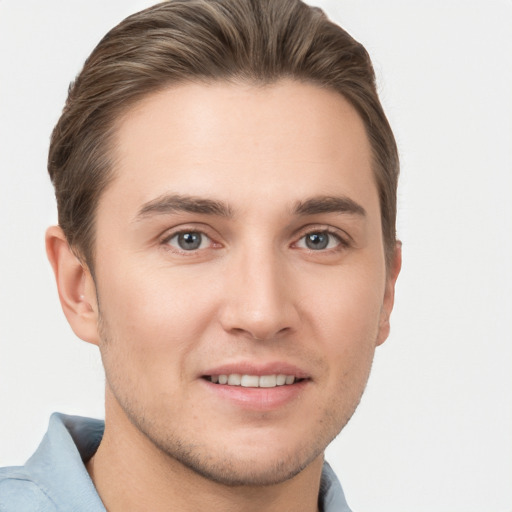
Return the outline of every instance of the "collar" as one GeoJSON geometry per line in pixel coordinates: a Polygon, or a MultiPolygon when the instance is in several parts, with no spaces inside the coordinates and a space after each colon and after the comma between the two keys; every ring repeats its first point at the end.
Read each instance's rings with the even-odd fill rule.
{"type": "MultiPolygon", "coordinates": [[[[95,419],[54,413],[50,419],[48,430],[36,452],[26,463],[25,469],[30,475],[31,480],[39,486],[49,499],[64,510],[88,510],[96,512],[106,512],[86,469],[85,464],[95,453],[101,441],[104,430],[104,421],[95,419]]],[[[321,479],[319,501],[322,512],[351,512],[338,479],[328,463],[324,462],[321,479]]]]}

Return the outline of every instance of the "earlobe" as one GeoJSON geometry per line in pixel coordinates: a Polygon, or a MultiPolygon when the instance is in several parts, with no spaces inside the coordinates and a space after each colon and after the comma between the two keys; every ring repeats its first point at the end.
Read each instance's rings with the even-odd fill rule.
{"type": "Polygon", "coordinates": [[[57,226],[51,226],[46,233],[46,249],[48,258],[52,266],[56,281],[59,297],[63,311],[72,329],[78,337],[85,341],[95,344],[99,343],[98,330],[98,312],[95,285],[90,272],[86,265],[79,260],[70,247],[61,228],[57,226]]]}
{"type": "Polygon", "coordinates": [[[395,245],[394,254],[387,273],[385,292],[383,303],[381,310],[379,326],[379,330],[377,338],[377,345],[381,344],[386,340],[389,335],[390,329],[390,317],[394,304],[395,285],[401,269],[402,259],[402,245],[401,241],[397,241],[395,245]]]}

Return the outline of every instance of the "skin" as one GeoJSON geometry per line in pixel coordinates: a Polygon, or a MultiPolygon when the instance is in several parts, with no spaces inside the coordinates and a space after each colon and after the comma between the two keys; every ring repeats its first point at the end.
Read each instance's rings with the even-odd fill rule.
{"type": "Polygon", "coordinates": [[[182,85],[149,96],[128,111],[118,123],[115,149],[116,177],[100,198],[96,220],[95,279],[71,252],[59,227],[47,230],[47,251],[55,271],[63,309],[77,336],[100,347],[106,374],[106,435],[87,468],[108,510],[172,510],[316,511],[324,449],[352,416],[367,382],[375,348],[388,337],[395,283],[400,267],[400,248],[397,244],[392,265],[386,270],[378,195],[372,172],[371,152],[362,121],[350,104],[339,94],[302,83],[285,80],[267,87],[242,84],[182,85]],[[238,394],[207,381],[204,376],[218,367],[247,365],[256,372],[275,364],[296,369],[304,379],[278,401],[279,388],[238,394]],[[179,232],[199,237],[202,245],[192,251],[180,248],[179,232]],[[327,246],[307,244],[308,238],[327,240],[327,246]]]}

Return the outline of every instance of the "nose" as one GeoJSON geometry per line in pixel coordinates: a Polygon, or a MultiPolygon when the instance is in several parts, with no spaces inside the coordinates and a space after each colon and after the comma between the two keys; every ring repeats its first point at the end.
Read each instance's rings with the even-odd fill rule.
{"type": "Polygon", "coordinates": [[[271,250],[265,251],[245,251],[231,260],[224,281],[224,296],[223,304],[220,314],[220,321],[225,331],[240,336],[245,336],[258,341],[274,340],[293,332],[297,329],[300,318],[295,302],[294,285],[294,280],[290,278],[290,269],[287,269],[286,262],[271,250]]]}

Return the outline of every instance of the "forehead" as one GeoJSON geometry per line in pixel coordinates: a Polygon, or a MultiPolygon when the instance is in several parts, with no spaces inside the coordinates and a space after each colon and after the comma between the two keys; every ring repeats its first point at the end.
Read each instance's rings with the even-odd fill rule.
{"type": "Polygon", "coordinates": [[[377,197],[372,170],[371,153],[363,122],[353,107],[338,93],[309,84],[283,80],[275,84],[265,85],[221,83],[180,85],[149,95],[130,109],[118,120],[114,145],[115,177],[104,198],[122,191],[125,205],[129,202],[142,204],[163,193],[181,193],[230,200],[238,199],[242,203],[258,194],[261,199],[296,200],[316,194],[332,195],[334,186],[340,194],[358,196],[370,193],[377,197]]]}

